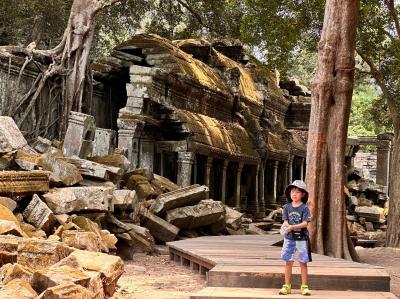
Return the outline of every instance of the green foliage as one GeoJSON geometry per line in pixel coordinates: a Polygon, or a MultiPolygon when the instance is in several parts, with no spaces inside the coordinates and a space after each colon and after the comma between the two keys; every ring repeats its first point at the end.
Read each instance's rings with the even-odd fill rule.
{"type": "Polygon", "coordinates": [[[49,48],[55,46],[59,41],[65,29],[70,12],[72,0],[55,0],[51,1],[31,0],[0,0],[0,45],[6,45],[11,44],[16,45],[20,44],[23,45],[28,39],[34,23],[35,17],[39,17],[43,20],[42,25],[42,42],[38,47],[45,48],[49,48]]]}
{"type": "Polygon", "coordinates": [[[393,129],[385,99],[377,91],[375,86],[365,84],[356,85],[353,95],[350,118],[348,132],[348,136],[374,136],[381,133],[394,131],[393,129]]]}

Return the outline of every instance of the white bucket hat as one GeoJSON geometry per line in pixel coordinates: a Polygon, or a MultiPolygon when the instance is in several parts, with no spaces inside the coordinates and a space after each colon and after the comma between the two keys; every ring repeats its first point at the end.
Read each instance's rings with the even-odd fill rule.
{"type": "Polygon", "coordinates": [[[285,194],[289,202],[293,201],[292,200],[290,197],[290,192],[293,187],[295,187],[301,189],[305,194],[302,200],[303,203],[307,203],[308,199],[308,194],[307,187],[304,181],[300,180],[296,180],[291,183],[291,184],[287,186],[285,190],[285,194]]]}

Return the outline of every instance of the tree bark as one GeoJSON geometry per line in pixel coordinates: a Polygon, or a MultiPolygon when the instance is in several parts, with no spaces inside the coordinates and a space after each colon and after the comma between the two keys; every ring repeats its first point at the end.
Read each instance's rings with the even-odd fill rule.
{"type": "Polygon", "coordinates": [[[391,160],[391,167],[389,187],[389,212],[387,222],[386,242],[386,246],[391,247],[400,247],[400,230],[399,226],[400,208],[400,135],[395,133],[400,131],[400,128],[396,128],[392,146],[393,150],[391,160]]]}
{"type": "MultiPolygon", "coordinates": [[[[46,83],[49,78],[58,75],[63,78],[62,107],[62,111],[59,124],[59,138],[63,137],[67,128],[69,114],[71,110],[82,111],[83,94],[89,58],[89,54],[93,39],[95,25],[94,20],[96,14],[101,10],[123,0],[74,0],[72,6],[67,26],[64,32],[62,40],[55,48],[48,50],[33,50],[32,52],[38,54],[52,57],[53,62],[43,74],[34,87],[34,92],[23,101],[29,100],[29,103],[18,122],[18,125],[21,125],[34,107],[37,99],[46,83]]],[[[22,102],[16,111],[11,111],[13,114],[18,112],[25,107],[22,102]]]]}
{"type": "Polygon", "coordinates": [[[307,150],[307,182],[309,190],[309,203],[313,219],[310,225],[310,231],[312,246],[314,252],[339,258],[353,259],[357,260],[358,258],[348,234],[343,186],[344,182],[344,165],[346,138],[352,97],[354,74],[354,59],[357,19],[359,7],[359,0],[328,0],[326,4],[324,23],[321,39],[319,43],[318,67],[312,90],[312,101],[307,150]]]}

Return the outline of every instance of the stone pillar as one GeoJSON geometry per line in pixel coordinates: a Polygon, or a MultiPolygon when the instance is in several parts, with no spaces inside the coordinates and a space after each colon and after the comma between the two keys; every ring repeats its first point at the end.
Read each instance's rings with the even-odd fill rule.
{"type": "Polygon", "coordinates": [[[278,179],[277,181],[278,171],[279,161],[274,161],[273,168],[273,190],[272,195],[273,193],[272,203],[274,204],[276,203],[277,195],[277,185],[278,179]]]}
{"type": "Polygon", "coordinates": [[[139,167],[142,168],[147,169],[153,172],[154,164],[154,140],[153,140],[146,138],[142,138],[140,139],[139,148],[139,167]]]}
{"type": "Polygon", "coordinates": [[[93,116],[77,112],[71,111],[69,116],[68,125],[67,131],[65,136],[62,151],[65,156],[72,156],[74,155],[84,159],[92,153],[92,142],[95,136],[96,125],[95,124],[95,120],[93,116]]]}
{"type": "Polygon", "coordinates": [[[224,159],[222,168],[221,183],[221,200],[225,205],[226,199],[226,173],[229,162],[229,160],[225,160],[224,159]]]}
{"type": "Polygon", "coordinates": [[[161,165],[160,170],[160,175],[163,176],[164,176],[164,152],[162,149],[160,152],[160,165],[161,163],[160,167],[161,165]]]}
{"type": "Polygon", "coordinates": [[[259,185],[259,211],[264,213],[266,204],[265,201],[265,192],[264,188],[265,184],[265,173],[266,161],[261,161],[260,165],[260,169],[258,178],[259,182],[258,187],[259,185]]]}
{"type": "Polygon", "coordinates": [[[177,184],[182,187],[186,187],[191,185],[191,179],[192,167],[194,160],[194,153],[192,152],[178,152],[178,169],[177,180],[177,184]]]}
{"type": "Polygon", "coordinates": [[[196,155],[194,155],[193,170],[193,180],[192,184],[196,184],[197,182],[197,167],[198,167],[197,163],[197,159],[196,155]]]}
{"type": "Polygon", "coordinates": [[[244,164],[241,162],[239,162],[236,169],[235,179],[236,179],[234,190],[235,189],[234,195],[235,193],[235,205],[236,209],[240,211],[240,193],[241,175],[243,168],[244,164]]]}
{"type": "Polygon", "coordinates": [[[301,158],[300,163],[300,179],[304,181],[304,163],[305,159],[303,158],[301,158]]]}
{"type": "Polygon", "coordinates": [[[91,156],[103,156],[112,154],[114,152],[115,144],[116,133],[114,130],[101,128],[96,128],[95,133],[95,135],[93,143],[93,150],[91,156]]]}
{"type": "Polygon", "coordinates": [[[289,184],[288,179],[288,164],[290,163],[286,162],[284,163],[283,176],[282,180],[283,184],[283,188],[284,188],[289,184]]]}
{"type": "Polygon", "coordinates": [[[117,122],[119,130],[118,131],[118,149],[125,153],[126,156],[131,163],[131,169],[136,169],[139,165],[139,138],[141,134],[142,130],[142,124],[136,120],[132,119],[122,118],[118,118],[117,122]]]}
{"type": "Polygon", "coordinates": [[[288,162],[288,181],[290,184],[293,180],[293,156],[291,157],[290,158],[288,162]]]}
{"type": "MultiPolygon", "coordinates": [[[[207,157],[207,160],[205,164],[204,175],[204,185],[208,186],[209,188],[210,184],[210,174],[213,158],[211,157],[207,157]]],[[[210,192],[211,194],[211,189],[210,192]]]]}
{"type": "Polygon", "coordinates": [[[209,194],[210,198],[214,198],[214,183],[212,187],[210,183],[211,175],[211,170],[213,159],[212,157],[207,157],[206,164],[205,162],[204,177],[204,185],[208,186],[209,188],[209,194]]]}
{"type": "Polygon", "coordinates": [[[376,183],[388,187],[389,183],[390,158],[390,140],[387,140],[381,139],[379,135],[378,134],[377,149],[377,166],[376,179],[376,183]]]}

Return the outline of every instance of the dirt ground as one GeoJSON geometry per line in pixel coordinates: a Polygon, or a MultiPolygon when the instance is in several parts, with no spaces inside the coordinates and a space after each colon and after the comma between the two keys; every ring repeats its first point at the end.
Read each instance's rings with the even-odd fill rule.
{"type": "MultiPolygon", "coordinates": [[[[117,299],[158,299],[189,298],[190,294],[194,293],[205,287],[205,278],[195,273],[184,267],[179,266],[170,260],[168,255],[149,256],[142,254],[137,254],[132,261],[125,261],[125,272],[118,282],[118,289],[112,298],[117,299]]],[[[400,298],[400,249],[378,247],[380,248],[366,248],[356,247],[362,262],[385,267],[391,277],[391,291],[400,298]]]]}
{"type": "Polygon", "coordinates": [[[391,292],[400,298],[400,248],[388,248],[382,247],[372,248],[368,248],[356,247],[357,251],[360,257],[362,262],[374,265],[385,267],[386,271],[390,274],[391,280],[391,292]]]}
{"type": "Polygon", "coordinates": [[[125,272],[119,280],[117,292],[113,295],[113,299],[158,299],[189,298],[190,294],[197,292],[205,287],[205,277],[195,273],[184,267],[179,266],[170,260],[168,255],[148,256],[139,254],[134,256],[134,260],[125,262],[125,272]]]}

